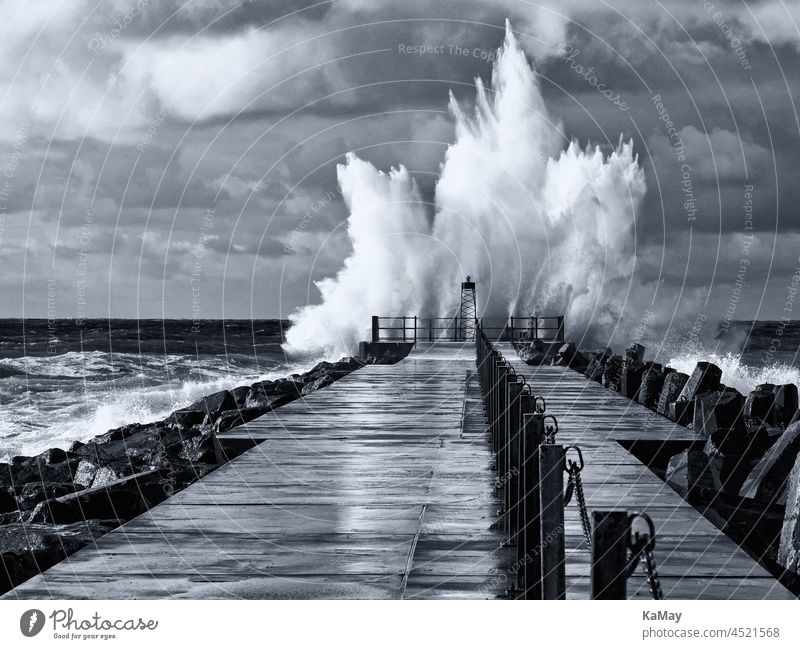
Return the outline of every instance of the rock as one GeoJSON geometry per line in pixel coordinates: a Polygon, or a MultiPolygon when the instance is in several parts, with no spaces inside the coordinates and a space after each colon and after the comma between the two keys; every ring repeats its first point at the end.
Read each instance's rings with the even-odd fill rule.
{"type": "Polygon", "coordinates": [[[39,457],[28,458],[23,462],[15,464],[0,464],[0,489],[7,488],[34,482],[43,482],[66,483],[73,481],[74,472],[80,460],[76,457],[71,457],[64,461],[52,464],[44,463],[39,457]]]}
{"type": "Polygon", "coordinates": [[[682,400],[691,401],[699,394],[706,392],[714,392],[720,389],[722,370],[711,362],[699,361],[691,375],[686,382],[679,396],[676,400],[682,400]]]}
{"type": "Polygon", "coordinates": [[[625,350],[625,358],[624,356],[626,362],[643,363],[644,359],[645,347],[638,343],[633,343],[630,347],[625,350]]]}
{"type": "Polygon", "coordinates": [[[725,453],[717,447],[712,439],[708,439],[703,450],[708,459],[708,467],[715,484],[715,489],[720,492],[724,492],[732,494],[738,494],[742,484],[751,466],[746,457],[735,454],[725,453]]]}
{"type": "Polygon", "coordinates": [[[240,425],[242,425],[257,418],[270,411],[272,408],[255,406],[256,407],[245,408],[227,411],[221,413],[214,425],[215,432],[224,432],[240,425]]]}
{"type": "Polygon", "coordinates": [[[546,361],[546,354],[540,349],[541,345],[540,341],[537,340],[530,343],[520,344],[517,347],[517,352],[520,359],[529,365],[543,365],[546,361]]]}
{"type": "Polygon", "coordinates": [[[114,528],[113,522],[92,520],[68,525],[58,526],[40,524],[16,523],[0,526],[0,593],[8,590],[54,565],[87,544],[114,528]]]}
{"type": "MultiPolygon", "coordinates": [[[[748,428],[754,433],[763,428],[783,427],[784,421],[789,421],[790,416],[784,413],[777,402],[776,386],[769,384],[761,384],[747,396],[744,413],[748,428]]],[[[784,391],[782,396],[792,398],[788,391],[784,391]]]]}
{"type": "Polygon", "coordinates": [[[380,342],[375,342],[361,341],[359,345],[358,360],[364,364],[393,364],[405,358],[410,352],[414,345],[414,342],[392,342],[388,341],[380,342]]]}
{"type": "Polygon", "coordinates": [[[790,472],[786,492],[786,501],[785,514],[780,538],[777,562],[783,567],[796,573],[800,573],[800,457],[798,455],[790,472]]]}
{"type": "Polygon", "coordinates": [[[644,364],[639,361],[627,359],[623,364],[621,386],[621,393],[629,399],[636,399],[641,386],[641,382],[645,369],[644,364]]]}
{"type": "Polygon", "coordinates": [[[800,451],[800,422],[796,422],[786,429],[757,463],[745,480],[740,492],[741,496],[771,503],[774,502],[781,503],[785,500],[788,478],[793,466],[800,451]]]}
{"type": "Polygon", "coordinates": [[[77,440],[72,442],[68,449],[69,452],[74,454],[75,453],[81,448],[85,445],[85,443],[77,440]]]}
{"type": "Polygon", "coordinates": [[[657,364],[651,364],[643,373],[641,378],[640,387],[637,397],[637,402],[651,409],[655,409],[657,405],[659,396],[661,392],[666,374],[661,365],[657,364]]]}
{"type": "Polygon", "coordinates": [[[74,457],[74,453],[70,453],[59,448],[51,448],[34,457],[40,462],[44,464],[57,464],[66,461],[70,457],[74,457]]]}
{"type": "Polygon", "coordinates": [[[659,397],[657,408],[657,413],[667,416],[671,404],[677,401],[682,390],[689,377],[685,374],[680,372],[672,372],[666,375],[661,393],[659,397]]]}
{"type": "Polygon", "coordinates": [[[777,425],[784,428],[788,427],[798,409],[798,389],[796,385],[792,384],[776,385],[774,389],[775,395],[775,402],[782,416],[777,425]]]}
{"type": "Polygon", "coordinates": [[[92,486],[93,481],[99,468],[98,465],[90,461],[83,459],[79,463],[74,476],[74,481],[76,485],[81,485],[84,489],[92,486]]]}
{"type": "Polygon", "coordinates": [[[588,366],[589,362],[577,348],[574,342],[567,342],[560,347],[557,354],[554,359],[553,364],[555,365],[569,367],[575,369],[579,369],[582,371],[588,366]]]}
{"type": "Polygon", "coordinates": [[[213,424],[222,412],[235,409],[237,406],[235,397],[227,390],[223,390],[199,399],[192,404],[174,412],[166,419],[182,428],[189,428],[197,425],[207,420],[213,424]]]}
{"type": "Polygon", "coordinates": [[[215,447],[215,438],[213,432],[209,432],[193,437],[185,441],[179,455],[180,458],[192,463],[201,463],[216,464],[215,447]]]}
{"type": "Polygon", "coordinates": [[[18,504],[18,509],[23,510],[32,509],[37,504],[46,500],[69,494],[74,492],[76,488],[72,482],[66,483],[42,482],[32,482],[20,487],[17,491],[17,495],[16,500],[18,504]]]}
{"type": "Polygon", "coordinates": [[[103,434],[92,438],[91,442],[100,444],[115,441],[121,441],[143,432],[154,433],[158,433],[163,428],[158,424],[149,424],[145,425],[136,423],[109,430],[103,434]]]}
{"type": "Polygon", "coordinates": [[[665,480],[669,485],[685,498],[692,500],[697,497],[707,497],[713,495],[716,485],[705,453],[698,449],[690,448],[671,457],[666,472],[665,480]]]}
{"type": "Polygon", "coordinates": [[[735,443],[745,443],[736,451],[741,453],[749,443],[749,437],[746,430],[743,417],[744,397],[734,389],[727,388],[720,391],[699,394],[695,399],[695,406],[693,416],[693,428],[699,435],[705,439],[712,437],[721,449],[726,443],[729,447],[735,443]]]}
{"type": "Polygon", "coordinates": [[[239,386],[230,390],[230,391],[233,396],[236,403],[236,407],[239,408],[245,407],[245,402],[248,395],[252,387],[244,385],[246,386],[239,386]]]}
{"type": "Polygon", "coordinates": [[[608,359],[603,368],[602,381],[602,386],[616,392],[620,392],[622,387],[622,359],[618,356],[613,356],[608,359]]]}
{"type": "Polygon", "coordinates": [[[584,373],[589,379],[598,382],[602,382],[603,371],[606,363],[611,356],[610,350],[602,350],[593,354],[584,373]]]}
{"type": "Polygon", "coordinates": [[[271,382],[253,384],[246,398],[244,409],[261,408],[266,412],[273,408],[283,405],[296,398],[300,394],[294,395],[283,393],[279,393],[275,391],[275,384],[271,382]],[[266,387],[264,383],[270,383],[266,387]]]}
{"type": "Polygon", "coordinates": [[[327,374],[325,374],[311,382],[304,385],[301,391],[302,395],[306,395],[311,393],[319,389],[326,387],[334,382],[334,378],[327,374]]]}
{"type": "Polygon", "coordinates": [[[17,501],[11,492],[5,489],[0,489],[0,514],[14,511],[18,509],[17,501]]]}
{"type": "Polygon", "coordinates": [[[671,404],[669,408],[668,417],[680,425],[688,426],[693,424],[695,400],[679,400],[671,404]]]}
{"type": "Polygon", "coordinates": [[[27,521],[31,523],[55,523],[62,524],[93,519],[112,519],[129,520],[165,499],[174,487],[171,479],[163,469],[156,469],[135,474],[109,483],[42,502],[37,504],[27,521]]]}
{"type": "Polygon", "coordinates": [[[283,395],[290,396],[293,398],[297,398],[301,396],[304,385],[303,380],[299,379],[280,379],[276,381],[273,389],[274,395],[283,395]]]}

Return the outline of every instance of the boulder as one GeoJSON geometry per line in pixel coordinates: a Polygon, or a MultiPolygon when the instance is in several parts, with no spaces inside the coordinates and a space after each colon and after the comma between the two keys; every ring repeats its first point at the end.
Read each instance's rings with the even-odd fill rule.
{"type": "MultiPolygon", "coordinates": [[[[206,396],[187,406],[172,412],[163,422],[177,429],[188,429],[206,422],[213,423],[222,411],[237,408],[237,396],[230,391],[224,390],[206,396]]],[[[244,390],[244,386],[239,392],[239,399],[244,390]]]]}
{"type": "Polygon", "coordinates": [[[103,434],[92,438],[92,442],[100,444],[115,441],[121,441],[143,432],[152,433],[159,433],[163,427],[159,424],[143,424],[135,423],[110,430],[103,434]]]}
{"type": "Polygon", "coordinates": [[[670,404],[667,416],[673,421],[679,424],[687,427],[693,424],[695,400],[688,400],[680,399],[677,401],[670,404]]]}
{"type": "Polygon", "coordinates": [[[703,450],[708,459],[708,467],[714,482],[716,491],[732,494],[738,494],[741,488],[742,483],[746,477],[752,465],[746,456],[724,452],[715,445],[713,439],[709,438],[706,442],[703,450]]]}
{"type": "Polygon", "coordinates": [[[79,449],[85,445],[85,443],[77,440],[71,443],[68,449],[69,453],[76,453],[79,449]]]}
{"type": "Polygon", "coordinates": [[[695,448],[690,448],[671,457],[668,464],[665,479],[669,485],[685,498],[691,500],[697,497],[707,497],[713,495],[716,485],[707,457],[703,451],[695,448]]]}
{"type": "Polygon", "coordinates": [[[18,509],[17,501],[13,494],[8,489],[0,489],[0,514],[15,511],[18,509]]]}
{"type": "Polygon", "coordinates": [[[201,463],[216,464],[215,445],[215,437],[213,433],[209,431],[201,435],[196,436],[189,439],[184,442],[179,456],[182,459],[192,463],[201,463]]]}
{"type": "Polygon", "coordinates": [[[601,383],[604,369],[606,363],[611,356],[610,350],[603,350],[594,353],[591,357],[588,365],[584,373],[588,379],[601,383]]]}
{"type": "Polygon", "coordinates": [[[634,343],[628,348],[626,348],[624,357],[626,362],[643,363],[644,359],[645,347],[638,343],[634,343]]]}
{"type": "Polygon", "coordinates": [[[754,433],[763,428],[782,428],[791,418],[791,413],[785,413],[777,401],[779,392],[783,400],[791,402],[791,391],[784,386],[777,386],[770,384],[763,384],[756,387],[748,396],[745,403],[745,417],[748,428],[754,433]]]}
{"type": "Polygon", "coordinates": [[[264,412],[289,402],[300,394],[294,395],[276,392],[274,382],[265,382],[253,384],[245,400],[245,404],[243,409],[258,408],[262,408],[264,412]],[[270,383],[266,387],[264,383],[270,383]]]}
{"type": "Polygon", "coordinates": [[[13,523],[0,527],[0,593],[8,590],[54,565],[82,547],[111,530],[115,526],[114,522],[94,520],[67,525],[57,526],[43,524],[13,523]]]}
{"type": "Polygon", "coordinates": [[[785,568],[796,573],[800,574],[800,455],[795,460],[787,481],[785,504],[785,513],[780,538],[777,562],[785,568]]]}
{"type": "Polygon", "coordinates": [[[219,416],[214,425],[215,432],[223,432],[253,420],[265,414],[272,409],[269,407],[263,407],[256,406],[252,407],[226,411],[219,416]]]}
{"type": "Polygon", "coordinates": [[[517,352],[520,359],[529,365],[543,365],[546,361],[546,355],[537,343],[541,341],[534,341],[530,343],[517,345],[517,352]]]}
{"type": "Polygon", "coordinates": [[[643,375],[646,368],[642,362],[632,359],[625,359],[622,370],[621,393],[629,399],[637,399],[643,375]]]}
{"type": "Polygon", "coordinates": [[[249,393],[252,388],[246,385],[244,386],[239,386],[230,390],[230,392],[234,398],[237,408],[245,407],[245,402],[247,397],[249,393]]]}
{"type": "Polygon", "coordinates": [[[38,457],[26,458],[25,461],[14,464],[0,464],[0,489],[6,489],[34,482],[43,482],[66,483],[73,481],[74,473],[81,459],[76,456],[61,462],[49,464],[38,457]]]}
{"type": "Polygon", "coordinates": [[[658,364],[653,363],[643,372],[637,397],[637,402],[651,409],[655,409],[657,405],[659,396],[661,392],[666,374],[662,366],[658,364]]]}
{"type": "Polygon", "coordinates": [[[129,520],[165,499],[173,485],[172,480],[164,469],[156,469],[132,475],[109,483],[39,503],[28,518],[28,523],[52,523],[63,524],[94,519],[110,519],[129,520]]]}
{"type": "Polygon", "coordinates": [[[800,451],[800,422],[796,422],[784,431],[775,442],[757,462],[745,480],[740,492],[741,496],[771,503],[774,502],[781,503],[785,501],[786,495],[786,487],[790,473],[800,451]]]}
{"type": "Polygon", "coordinates": [[[748,445],[749,436],[745,427],[743,418],[744,398],[739,392],[731,388],[725,388],[724,390],[699,394],[695,399],[695,405],[693,415],[693,429],[704,439],[714,437],[716,444],[721,447],[726,444],[730,446],[735,443],[744,443],[737,452],[744,452],[744,446],[748,445]]]}
{"type": "Polygon", "coordinates": [[[35,505],[48,499],[66,495],[72,493],[76,490],[74,483],[34,482],[20,487],[17,491],[16,499],[20,510],[27,510],[32,509],[35,505]]]}
{"type": "Polygon", "coordinates": [[[798,409],[798,389],[796,385],[792,384],[786,384],[782,385],[776,385],[774,389],[775,395],[775,403],[782,415],[781,420],[776,424],[784,428],[789,425],[798,409]]]}
{"type": "Polygon", "coordinates": [[[671,372],[665,377],[661,393],[659,397],[657,408],[657,413],[667,416],[668,414],[670,405],[677,401],[682,390],[689,377],[685,374],[680,372],[671,372]]]}
{"type": "Polygon", "coordinates": [[[334,382],[334,378],[328,374],[323,374],[322,376],[304,385],[301,391],[301,395],[307,395],[319,389],[326,387],[334,382]]]}
{"type": "Polygon", "coordinates": [[[554,358],[553,365],[569,367],[583,370],[588,366],[589,362],[577,348],[574,342],[567,342],[560,347],[557,354],[554,358]]]}
{"type": "Polygon", "coordinates": [[[617,356],[613,356],[608,359],[603,368],[602,381],[602,386],[616,392],[621,392],[622,386],[622,372],[623,366],[621,357],[617,356]]]}
{"type": "Polygon", "coordinates": [[[696,364],[696,367],[685,383],[677,400],[682,400],[691,401],[699,394],[707,392],[714,392],[720,390],[722,373],[721,369],[712,363],[701,361],[696,364]]]}
{"type": "Polygon", "coordinates": [[[358,360],[364,364],[393,364],[405,358],[410,352],[414,345],[414,342],[392,342],[388,341],[376,342],[361,341],[359,345],[358,360]]]}

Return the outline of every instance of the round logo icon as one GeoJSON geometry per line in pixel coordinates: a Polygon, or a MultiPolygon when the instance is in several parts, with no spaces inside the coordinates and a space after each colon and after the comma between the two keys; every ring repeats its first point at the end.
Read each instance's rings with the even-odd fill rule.
{"type": "Polygon", "coordinates": [[[45,616],[43,612],[37,609],[30,609],[22,614],[20,620],[20,629],[23,635],[27,637],[31,637],[35,636],[43,629],[45,622],[45,616]]]}

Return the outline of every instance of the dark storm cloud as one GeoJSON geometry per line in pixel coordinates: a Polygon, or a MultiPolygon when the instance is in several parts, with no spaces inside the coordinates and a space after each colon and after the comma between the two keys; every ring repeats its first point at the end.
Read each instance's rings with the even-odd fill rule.
{"type": "MultiPolygon", "coordinates": [[[[711,282],[725,286],[742,244],[744,186],[754,185],[753,228],[762,239],[758,254],[791,256],[786,247],[800,229],[799,136],[800,38],[792,25],[800,16],[795,6],[774,1],[664,2],[565,0],[532,4],[510,0],[409,0],[403,3],[380,0],[294,1],[184,0],[53,3],[43,0],[12,0],[7,14],[16,16],[0,49],[0,165],[15,160],[0,242],[6,260],[3,293],[17,295],[24,284],[30,309],[40,308],[47,276],[62,276],[68,293],[79,254],[90,254],[94,262],[93,288],[100,294],[139,294],[140,304],[116,308],[148,311],[151,301],[186,316],[188,280],[205,220],[212,213],[214,232],[207,233],[203,273],[215,297],[227,281],[249,285],[260,276],[267,292],[285,268],[284,303],[304,304],[309,281],[335,271],[348,248],[343,234],[346,212],[337,188],[336,167],[351,150],[383,170],[403,163],[414,172],[425,199],[431,201],[441,159],[454,131],[446,107],[449,90],[471,111],[475,76],[490,77],[492,52],[501,43],[505,18],[510,18],[539,73],[548,107],[564,123],[564,136],[611,149],[621,135],[632,140],[647,173],[648,192],[636,225],[642,274],[675,288],[684,282],[699,290],[711,282]],[[688,222],[680,163],[652,98],[659,95],[685,145],[698,218],[688,222]],[[624,110],[597,91],[599,82],[627,105],[624,110]],[[17,152],[14,143],[23,129],[27,139],[17,152]],[[90,239],[83,236],[88,213],[92,219],[90,239]],[[324,209],[311,210],[327,195],[324,209]]],[[[226,289],[226,309],[249,314],[251,290],[226,289]]],[[[779,263],[754,266],[751,281],[766,284],[787,269],[779,263]]],[[[274,299],[253,291],[255,302],[274,315],[274,299]]],[[[20,301],[11,300],[4,315],[18,314],[20,301]]]]}

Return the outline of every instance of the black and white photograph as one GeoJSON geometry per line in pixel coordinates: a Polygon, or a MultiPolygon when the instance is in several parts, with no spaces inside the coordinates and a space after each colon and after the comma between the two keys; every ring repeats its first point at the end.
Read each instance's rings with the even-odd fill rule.
{"type": "Polygon", "coordinates": [[[782,0],[0,0],[0,635],[8,644],[117,642],[117,646],[203,641],[252,645],[270,624],[280,645],[381,646],[388,631],[398,643],[433,641],[470,646],[575,640],[631,646],[693,642],[796,647],[800,630],[794,605],[800,590],[800,1],[782,0]]]}

